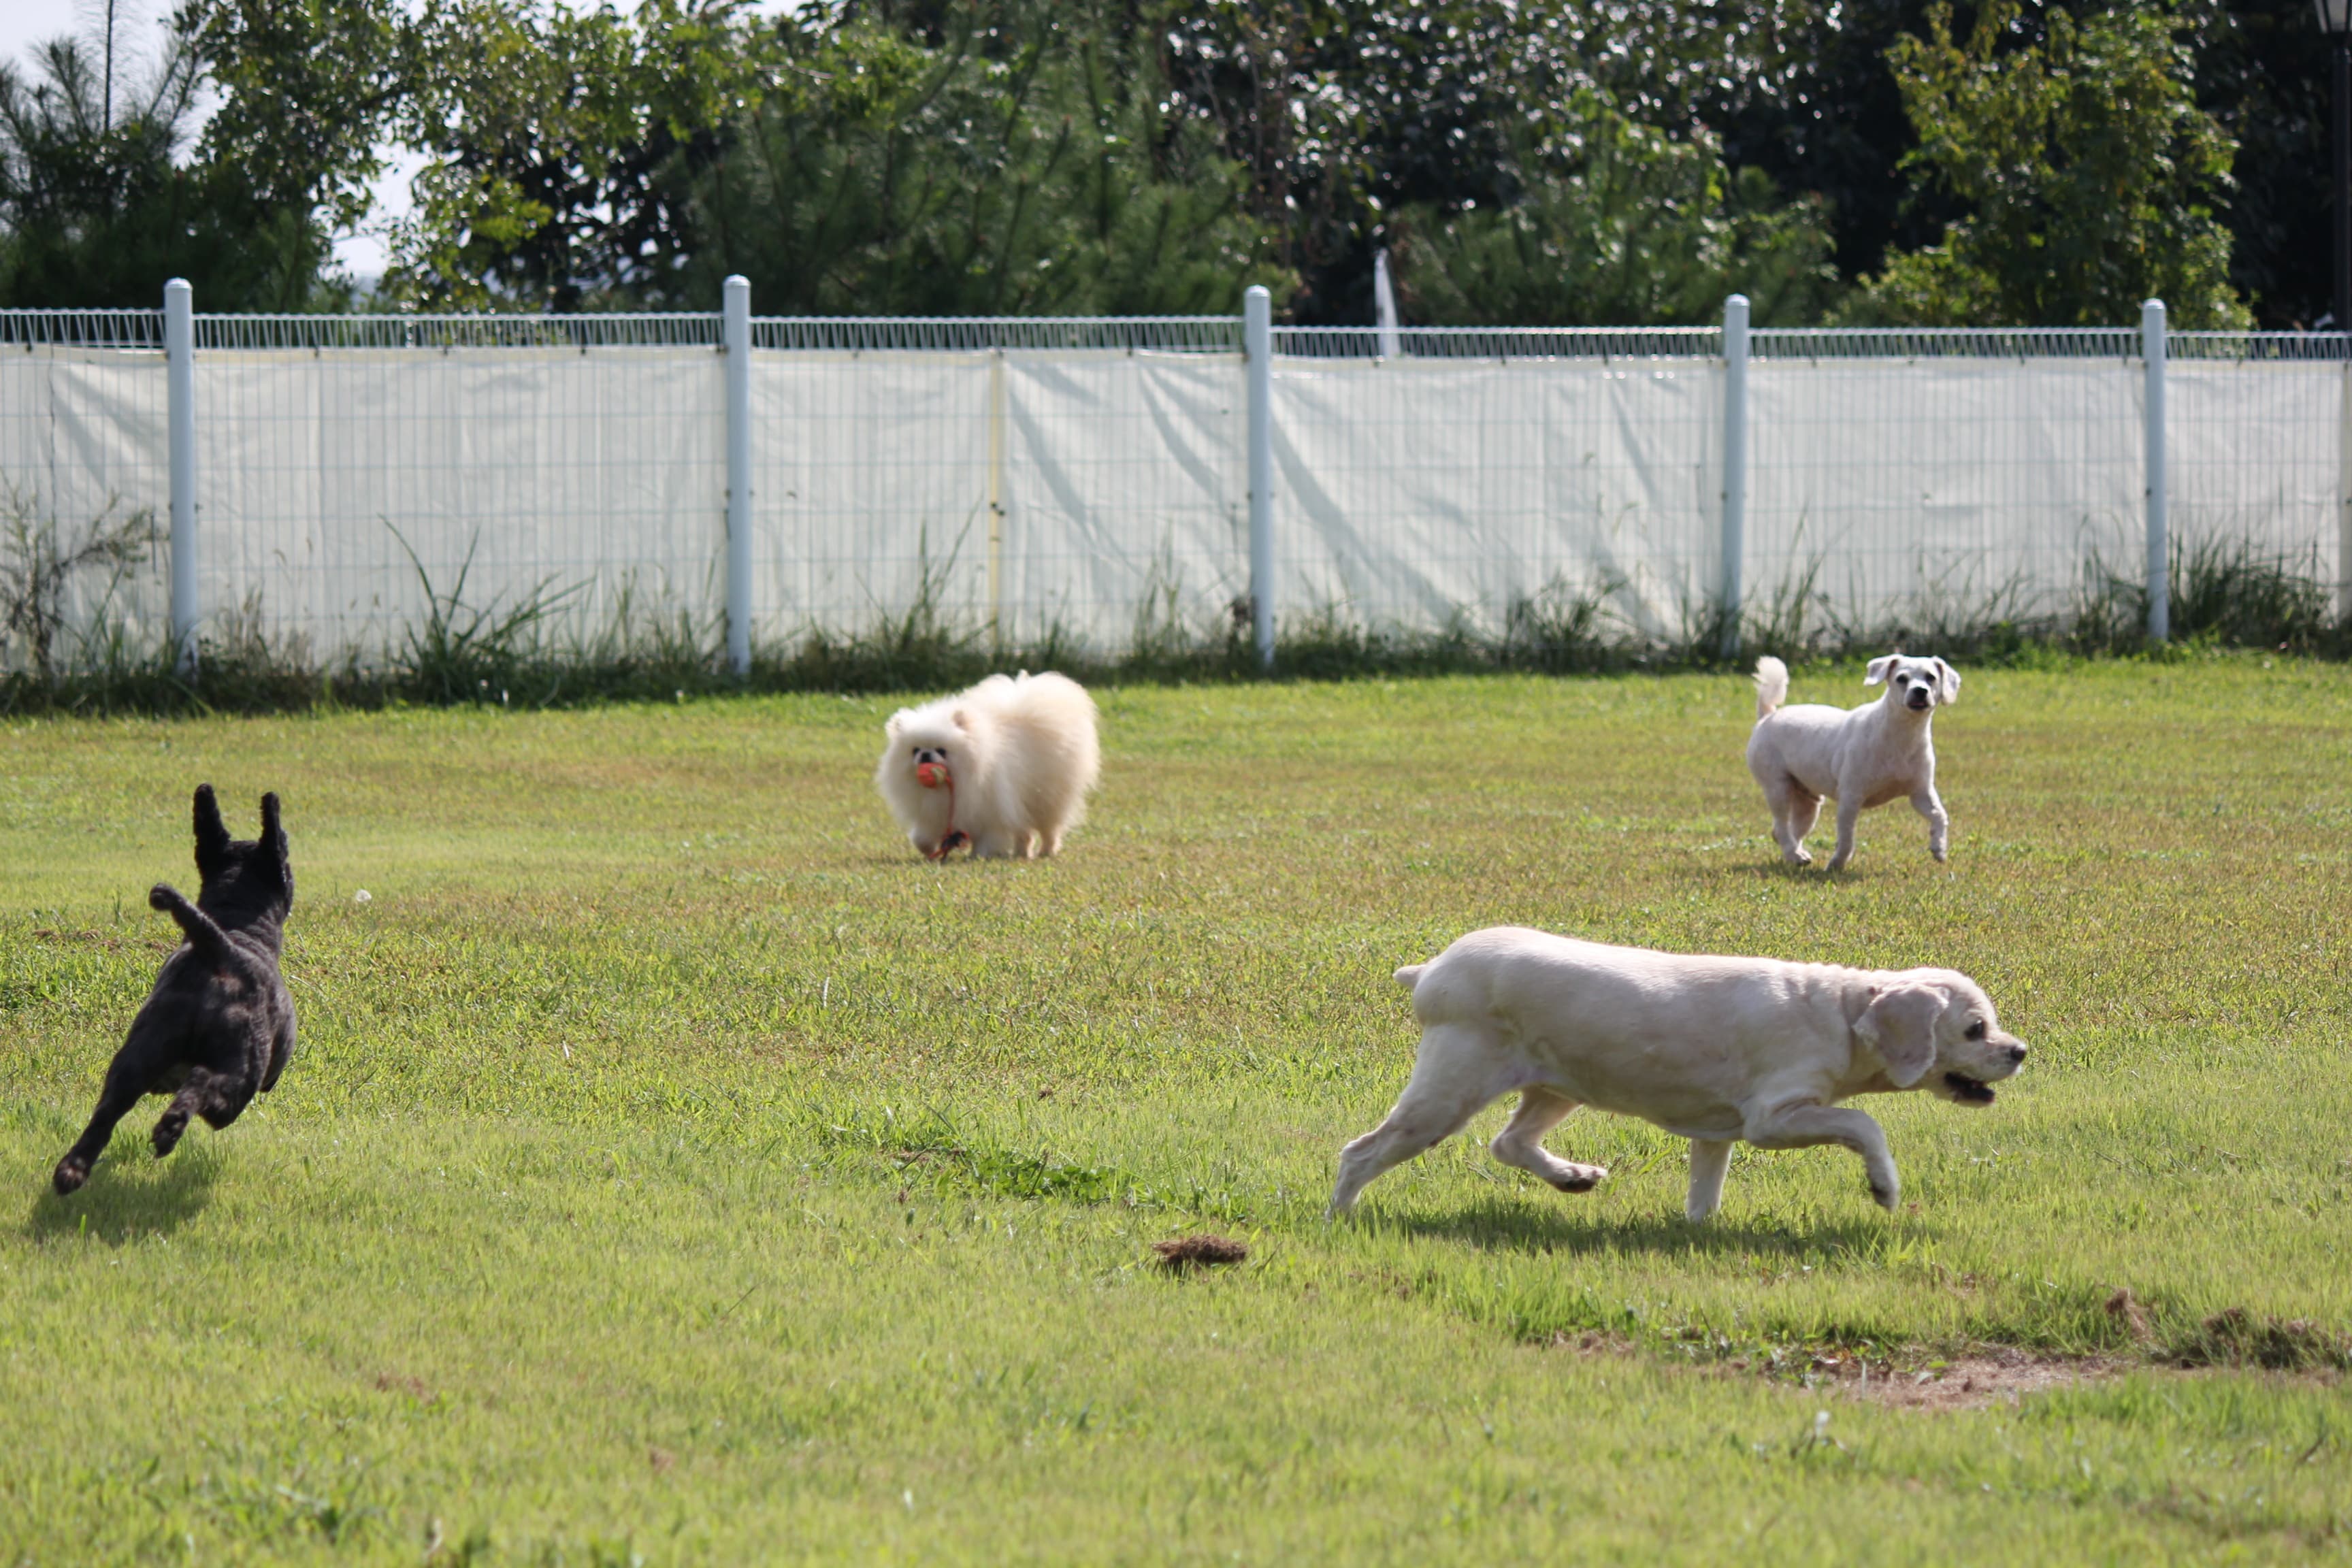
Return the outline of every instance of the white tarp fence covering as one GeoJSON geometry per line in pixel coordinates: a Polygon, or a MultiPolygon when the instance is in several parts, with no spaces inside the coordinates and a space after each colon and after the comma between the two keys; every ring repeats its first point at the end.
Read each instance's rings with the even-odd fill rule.
{"type": "MultiPolygon", "coordinates": [[[[325,658],[394,658],[439,597],[462,596],[464,616],[557,595],[551,634],[584,647],[651,617],[713,644],[724,602],[726,476],[722,359],[707,344],[199,349],[194,359],[199,584],[207,636],[248,626],[325,658]]],[[[921,611],[1027,646],[1055,634],[1108,652],[1171,626],[1220,633],[1250,585],[1244,364],[1229,349],[755,349],[751,374],[754,640],[860,631],[921,611]]],[[[1276,607],[1287,628],[1317,616],[1381,630],[1496,632],[1517,604],[1550,595],[1599,595],[1633,630],[1675,637],[1702,623],[1720,578],[1724,367],[1711,354],[1398,357],[1277,355],[1272,380],[1276,607]]],[[[1859,626],[2063,609],[2094,562],[2133,575],[2144,528],[2143,365],[2126,357],[1803,356],[1779,351],[1751,362],[1745,577],[1751,616],[1810,589],[1816,610],[1859,626]]],[[[2347,575],[2346,362],[2174,357],[2168,369],[2171,532],[2176,542],[2246,541],[2340,589],[2347,575]]],[[[54,519],[63,540],[103,514],[169,513],[165,366],[161,351],[12,343],[0,348],[0,473],[16,513],[54,519]]],[[[160,647],[169,601],[163,550],[120,581],[86,573],[72,584],[68,622],[160,647]]]]}

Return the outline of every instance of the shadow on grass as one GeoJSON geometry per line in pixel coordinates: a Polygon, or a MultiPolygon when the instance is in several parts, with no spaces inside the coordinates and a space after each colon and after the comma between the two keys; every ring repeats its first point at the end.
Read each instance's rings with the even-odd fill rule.
{"type": "Polygon", "coordinates": [[[1441,1213],[1423,1212],[1382,1215],[1378,1223],[1401,1234],[1454,1241],[1488,1250],[1571,1255],[1643,1254],[1663,1257],[1778,1256],[1805,1261],[1830,1250],[1870,1248],[1884,1243],[1888,1223],[1883,1215],[1862,1215],[1802,1228],[1724,1221],[1720,1216],[1698,1226],[1668,1215],[1580,1216],[1565,1209],[1489,1202],[1441,1213]]]}
{"type": "Polygon", "coordinates": [[[26,1217],[24,1234],[35,1242],[80,1237],[117,1247],[146,1236],[171,1235],[207,1207],[222,1161],[208,1141],[192,1140],[165,1160],[154,1160],[143,1138],[119,1137],[94,1167],[88,1183],[78,1194],[61,1199],[47,1188],[47,1171],[43,1170],[43,1189],[26,1217]]]}

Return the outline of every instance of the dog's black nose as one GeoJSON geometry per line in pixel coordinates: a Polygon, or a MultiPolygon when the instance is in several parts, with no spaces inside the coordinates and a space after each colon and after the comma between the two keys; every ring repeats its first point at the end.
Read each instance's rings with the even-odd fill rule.
{"type": "Polygon", "coordinates": [[[2013,1043],[2004,1047],[2004,1053],[2012,1066],[2021,1064],[2028,1053],[2028,1047],[2021,1043],[2013,1043]]]}

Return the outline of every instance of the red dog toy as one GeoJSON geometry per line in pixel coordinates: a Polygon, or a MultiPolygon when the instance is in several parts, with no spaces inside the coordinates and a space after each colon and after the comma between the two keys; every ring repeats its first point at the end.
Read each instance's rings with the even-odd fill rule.
{"type": "Polygon", "coordinates": [[[954,797],[953,780],[949,767],[944,763],[926,762],[917,764],[916,773],[919,784],[929,789],[945,788],[948,792],[949,805],[947,829],[938,847],[926,853],[926,858],[942,860],[951,851],[970,843],[968,836],[954,826],[954,797]]]}

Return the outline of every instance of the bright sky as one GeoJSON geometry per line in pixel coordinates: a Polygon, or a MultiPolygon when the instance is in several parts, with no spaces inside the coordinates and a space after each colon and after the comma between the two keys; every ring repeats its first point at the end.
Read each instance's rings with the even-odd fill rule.
{"type": "MultiPolygon", "coordinates": [[[[31,47],[62,34],[79,32],[86,26],[92,0],[0,0],[0,57],[22,68],[27,62],[31,47]]],[[[381,234],[364,233],[339,235],[335,248],[336,258],[348,271],[365,279],[381,274],[387,259],[381,234]]],[[[371,226],[409,210],[408,181],[423,161],[408,158],[378,181],[373,191],[378,209],[371,226]]],[[[170,0],[123,0],[117,16],[129,18],[133,39],[149,40],[170,8],[170,0]]]]}
{"type": "MultiPolygon", "coordinates": [[[[83,27],[96,0],[0,0],[0,59],[24,66],[31,45],[83,27]]],[[[409,182],[424,160],[411,156],[395,156],[393,168],[373,187],[377,208],[368,226],[371,229],[410,210],[409,182]]],[[[380,275],[385,264],[385,248],[380,232],[339,235],[334,251],[345,269],[364,279],[380,275]]],[[[131,17],[136,37],[145,38],[172,7],[172,0],[121,0],[118,16],[131,17]]],[[[771,13],[784,9],[787,0],[766,0],[755,9],[771,13]]],[[[576,8],[585,9],[593,0],[565,0],[576,8]]]]}

